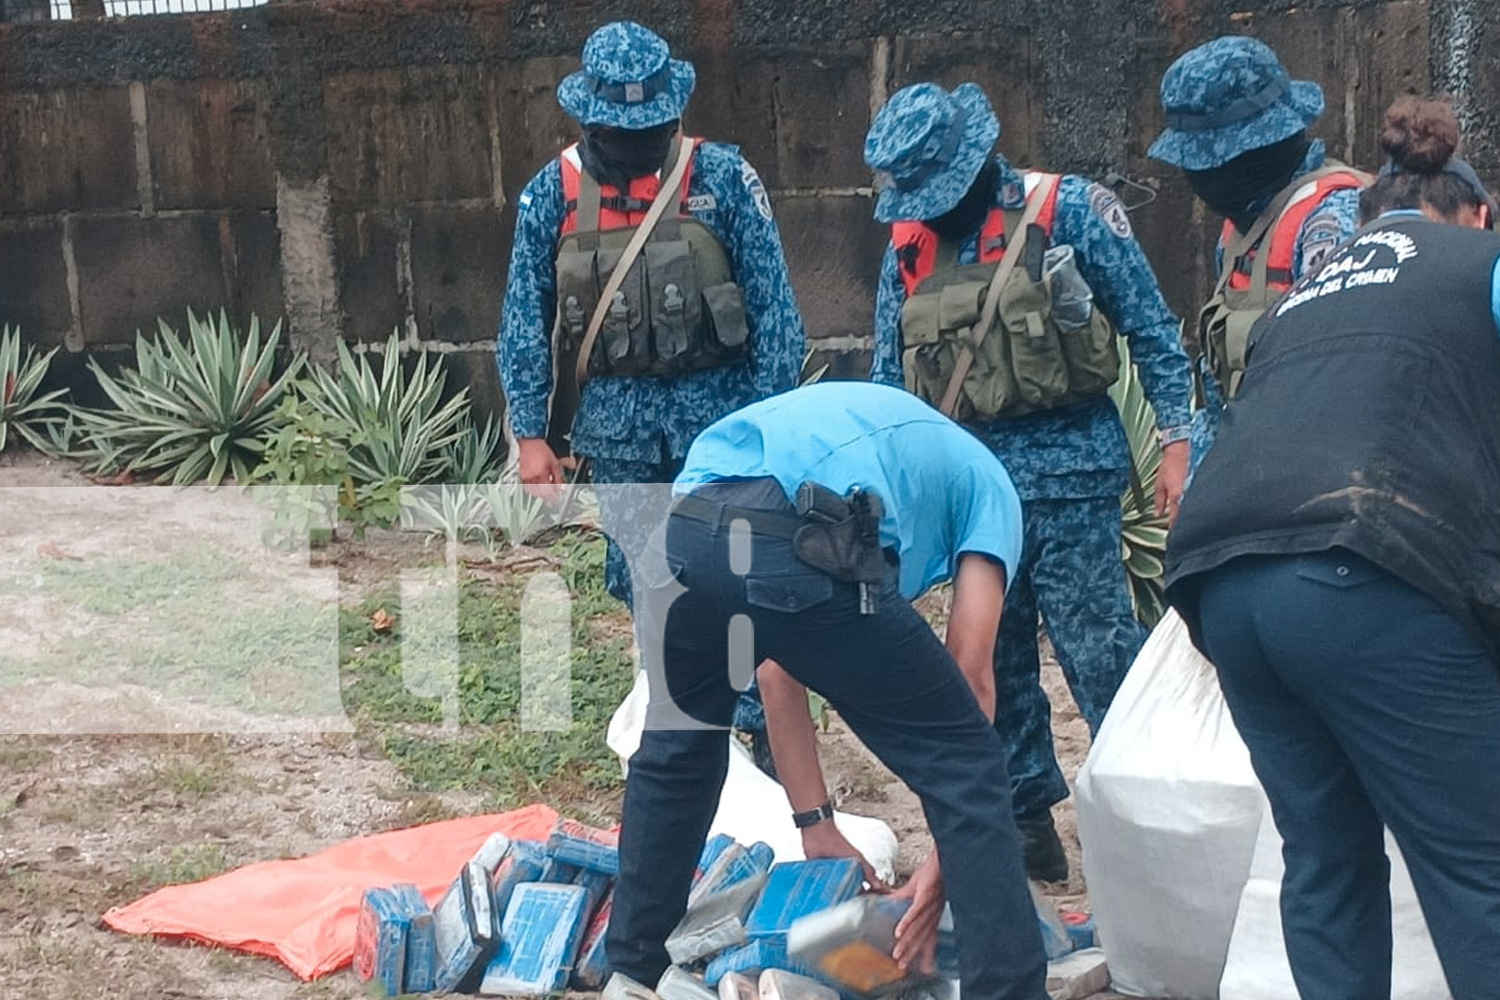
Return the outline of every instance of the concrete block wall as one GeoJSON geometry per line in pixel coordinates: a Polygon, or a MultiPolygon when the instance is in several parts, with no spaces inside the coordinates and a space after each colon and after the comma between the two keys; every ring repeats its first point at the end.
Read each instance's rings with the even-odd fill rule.
{"type": "Polygon", "coordinates": [[[1189,316],[1210,285],[1215,225],[1178,177],[1144,155],[1162,125],[1156,91],[1163,70],[1184,49],[1223,32],[1252,33],[1275,46],[1294,75],[1322,83],[1329,109],[1315,130],[1336,155],[1373,168],[1380,114],[1396,94],[1440,87],[1458,95],[1475,163],[1487,178],[1500,177],[1500,13],[1474,0],[1080,0],[1065,5],[1028,0],[857,0],[302,0],[225,13],[0,26],[0,322],[20,323],[32,339],[76,352],[114,350],[188,306],[287,319],[293,342],[326,360],[338,341],[382,341],[396,328],[407,342],[446,350],[492,410],[501,406],[492,358],[519,189],[576,131],[554,100],[555,83],[576,67],[582,42],[598,23],[625,16],[652,25],[698,66],[699,86],[684,121],[691,132],[740,144],[770,188],[809,329],[835,374],[859,377],[867,364],[874,282],[886,234],[871,219],[870,177],[860,157],[871,114],[898,87],[921,80],[982,83],[1003,119],[1002,150],[1019,164],[1102,177],[1114,170],[1156,192],[1132,218],[1174,308],[1189,316]]]}

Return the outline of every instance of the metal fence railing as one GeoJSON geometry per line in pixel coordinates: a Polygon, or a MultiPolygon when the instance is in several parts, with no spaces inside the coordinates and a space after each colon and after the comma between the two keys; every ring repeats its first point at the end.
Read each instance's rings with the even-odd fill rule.
{"type": "Polygon", "coordinates": [[[0,0],[0,21],[26,22],[30,21],[65,20],[77,18],[192,13],[229,10],[261,5],[268,0],[0,0]]]}

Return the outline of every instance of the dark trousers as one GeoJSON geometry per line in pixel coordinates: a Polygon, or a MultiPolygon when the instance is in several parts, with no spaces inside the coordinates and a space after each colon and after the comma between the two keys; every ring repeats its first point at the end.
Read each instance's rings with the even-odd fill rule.
{"type": "Polygon", "coordinates": [[[1017,817],[1039,814],[1067,797],[1068,787],[1055,753],[1048,698],[1042,686],[1037,631],[1039,609],[1071,693],[1092,734],[1097,732],[1117,690],[1148,634],[1133,612],[1127,574],[1120,556],[1122,514],[1118,498],[1036,499],[1024,502],[1025,542],[1021,563],[1009,588],[994,658],[997,681],[996,728],[1006,746],[1017,817]]]}
{"type": "Polygon", "coordinates": [[[1310,1000],[1376,1000],[1390,996],[1392,933],[1383,827],[1388,827],[1400,845],[1454,1000],[1500,997],[1500,674],[1476,639],[1433,600],[1350,552],[1335,550],[1314,555],[1239,559],[1206,575],[1199,597],[1199,622],[1206,653],[1218,668],[1228,705],[1249,750],[1285,844],[1281,910],[1288,957],[1301,996],[1310,1000]]]}
{"type": "MultiPolygon", "coordinates": [[[[859,738],[920,797],[940,855],[959,940],[964,1000],[1043,1000],[1046,967],[1010,807],[1003,748],[949,654],[920,615],[889,584],[874,615],[860,616],[856,589],[800,562],[786,540],[675,517],[665,531],[666,562],[676,579],[652,588],[640,625],[658,630],[642,640],[643,659],[652,675],[651,704],[640,748],[630,760],[620,844],[621,866],[607,944],[611,968],[652,985],[669,963],[663,942],[682,915],[697,858],[714,815],[727,768],[727,726],[737,695],[729,674],[768,657],[827,699],[859,738]],[[699,729],[671,728],[674,709],[705,725],[699,729]],[[661,607],[672,590],[680,591],[667,609],[661,607]]],[[[791,511],[774,483],[759,482],[708,486],[700,495],[739,506],[791,511]]]]}

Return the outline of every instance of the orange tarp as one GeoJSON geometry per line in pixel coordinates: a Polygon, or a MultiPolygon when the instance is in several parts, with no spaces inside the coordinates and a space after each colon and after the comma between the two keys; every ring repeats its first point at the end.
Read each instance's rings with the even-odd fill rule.
{"type": "Polygon", "coordinates": [[[476,816],[403,829],[349,841],[305,858],[256,863],[199,883],[165,887],[129,905],[111,909],[102,917],[107,926],[125,933],[181,938],[277,958],[301,978],[309,980],[346,966],[352,959],[359,905],[365,888],[404,882],[415,883],[430,903],[436,903],[463,866],[493,832],[502,832],[517,840],[546,840],[559,815],[547,806],[534,805],[508,813],[476,816]]]}

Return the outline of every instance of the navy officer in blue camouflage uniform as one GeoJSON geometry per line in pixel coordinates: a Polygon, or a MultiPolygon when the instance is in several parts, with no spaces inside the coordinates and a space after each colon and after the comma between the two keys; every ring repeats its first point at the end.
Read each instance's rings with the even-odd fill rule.
{"type": "MultiPolygon", "coordinates": [[[[897,92],[873,122],[864,150],[866,162],[885,183],[874,212],[879,221],[897,223],[883,262],[877,300],[872,380],[898,386],[904,382],[904,356],[914,356],[904,327],[907,306],[934,266],[924,246],[957,246],[957,264],[1001,258],[1009,239],[997,221],[1026,207],[1028,190],[1047,201],[1038,217],[1048,238],[1032,240],[1031,251],[1070,245],[1075,267],[1107,319],[1125,336],[1159,423],[1163,452],[1156,499],[1158,510],[1174,512],[1187,472],[1191,382],[1188,361],[1179,343],[1179,322],[1167,306],[1120,201],[1106,188],[1079,177],[1020,173],[995,148],[1001,126],[982,90],[970,83],[949,92],[933,84],[917,84],[897,92]]],[[[1009,590],[995,658],[997,693],[996,727],[1007,746],[1016,817],[1024,837],[1028,871],[1036,878],[1058,882],[1069,873],[1050,810],[1069,793],[1053,747],[1049,703],[1041,686],[1036,619],[1040,612],[1080,712],[1094,733],[1147,633],[1134,616],[1127,575],[1121,559],[1122,495],[1129,485],[1131,454],[1116,407],[1103,391],[1111,377],[1096,381],[1096,392],[1076,402],[1012,416],[961,419],[1005,463],[1023,502],[1026,522],[1024,555],[1009,590]]],[[[1102,345],[1114,357],[1113,334],[1102,345]]]]}
{"type": "Polygon", "coordinates": [[[1214,438],[1227,388],[1221,381],[1236,380],[1243,358],[1232,358],[1235,374],[1214,373],[1203,352],[1206,327],[1238,310],[1246,327],[1292,284],[1314,268],[1357,229],[1359,194],[1370,178],[1327,157],[1324,142],[1307,138],[1306,131],[1323,112],[1325,103],[1321,88],[1312,81],[1292,81],[1270,46],[1247,36],[1224,36],[1198,46],[1178,58],[1163,77],[1159,92],[1167,127],[1147,151],[1150,156],[1182,169],[1196,195],[1225,222],[1217,248],[1217,266],[1224,289],[1203,310],[1196,335],[1190,333],[1203,404],[1193,418],[1192,463],[1195,468],[1214,438]],[[1254,261],[1261,254],[1267,255],[1265,279],[1257,286],[1254,261]]]}
{"type": "MultiPolygon", "coordinates": [[[[729,272],[686,307],[698,313],[700,330],[688,330],[687,341],[710,340],[713,356],[664,359],[653,352],[662,339],[656,313],[673,305],[676,275],[652,274],[649,248],[636,268],[646,267],[646,282],[626,281],[624,288],[648,287],[649,302],[625,301],[620,343],[629,343],[628,366],[600,370],[584,384],[571,428],[571,451],[589,460],[595,484],[671,482],[694,436],[727,412],[795,386],[804,353],[805,335],[766,188],[735,146],[702,141],[693,144],[685,200],[667,214],[697,220],[721,246],[729,272]],[[726,331],[738,324],[743,341],[738,350],[726,349],[726,331]]],[[[596,30],[584,45],[581,70],[566,77],[557,88],[558,103],[583,127],[580,141],[542,168],[521,193],[498,345],[499,368],[514,436],[519,440],[519,476],[527,486],[544,492],[563,482],[562,466],[548,440],[549,405],[554,392],[571,390],[571,365],[554,370],[554,320],[565,337],[570,317],[579,325],[591,315],[590,288],[562,297],[568,308],[559,314],[560,239],[577,225],[577,195],[568,190],[596,181],[603,200],[598,229],[628,229],[640,223],[679,136],[679,120],[696,83],[693,64],[671,57],[666,41],[639,24],[615,21],[596,30]]],[[[629,574],[621,550],[611,544],[606,570],[607,589],[629,604],[629,574]]],[[[588,270],[603,284],[609,271],[603,258],[588,270]]],[[[596,341],[595,357],[617,353],[596,341]]]]}

